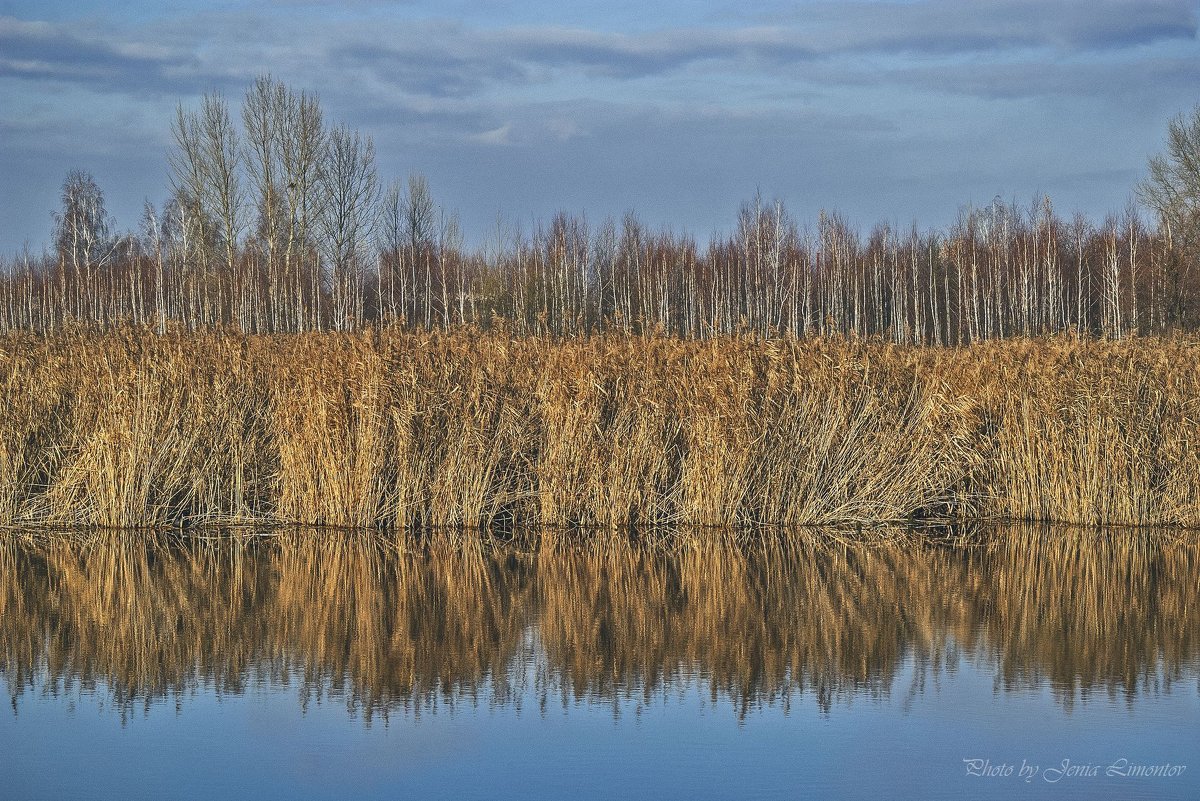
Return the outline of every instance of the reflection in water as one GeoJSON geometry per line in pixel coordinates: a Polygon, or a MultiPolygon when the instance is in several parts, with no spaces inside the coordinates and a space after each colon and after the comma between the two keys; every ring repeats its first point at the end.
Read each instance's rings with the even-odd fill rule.
{"type": "Polygon", "coordinates": [[[967,660],[995,673],[997,692],[1046,685],[1066,708],[1090,693],[1123,694],[1130,703],[1200,674],[1200,538],[1152,532],[1002,529],[941,541],[913,535],[863,541],[814,534],[751,538],[704,531],[648,543],[601,537],[574,542],[548,536],[520,546],[467,539],[412,540],[327,532],[197,538],[159,534],[0,536],[0,667],[17,709],[24,693],[89,693],[103,686],[124,711],[164,698],[181,698],[200,687],[236,694],[254,681],[300,682],[301,699],[336,698],[368,720],[402,711],[416,715],[462,703],[549,704],[659,697],[694,682],[745,711],[812,692],[826,713],[851,696],[922,692],[924,683],[967,660]]]}

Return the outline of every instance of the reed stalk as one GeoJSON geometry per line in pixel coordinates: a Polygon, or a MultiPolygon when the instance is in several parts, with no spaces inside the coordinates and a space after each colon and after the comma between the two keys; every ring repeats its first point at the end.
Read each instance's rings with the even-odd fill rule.
{"type": "Polygon", "coordinates": [[[398,529],[548,526],[615,528],[646,525],[863,526],[919,520],[1010,519],[1129,525],[1200,525],[1200,470],[1194,452],[1200,435],[1200,342],[1192,338],[1097,340],[1071,336],[986,342],[953,350],[848,339],[767,338],[746,334],[692,341],[661,335],[528,336],[469,328],[418,333],[405,330],[263,336],[218,331],[157,333],[128,327],[104,335],[75,330],[38,337],[20,333],[0,337],[0,525],[167,527],[246,523],[398,529]]]}

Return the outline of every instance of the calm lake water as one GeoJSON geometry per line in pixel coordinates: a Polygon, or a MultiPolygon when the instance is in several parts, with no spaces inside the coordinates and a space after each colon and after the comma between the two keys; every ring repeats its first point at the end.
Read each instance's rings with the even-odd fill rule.
{"type": "Polygon", "coordinates": [[[313,531],[270,536],[0,535],[0,687],[10,705],[0,713],[0,799],[679,798],[1200,799],[1200,537],[1191,533],[1008,529],[973,531],[950,540],[910,535],[872,539],[820,534],[743,537],[710,532],[631,542],[625,538],[550,539],[504,544],[465,538],[406,539],[313,531]]]}

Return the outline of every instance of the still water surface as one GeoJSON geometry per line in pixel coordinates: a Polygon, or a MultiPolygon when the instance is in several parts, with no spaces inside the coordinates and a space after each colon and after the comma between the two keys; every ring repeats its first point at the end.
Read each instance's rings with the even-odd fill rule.
{"type": "Polygon", "coordinates": [[[816,534],[744,538],[709,532],[637,542],[614,538],[500,544],[461,538],[414,540],[322,532],[192,538],[161,535],[0,536],[0,685],[11,706],[0,714],[0,799],[668,798],[1200,799],[1200,537],[1169,532],[1107,533],[1009,528],[975,532],[949,541],[910,536],[866,541],[816,534]]]}

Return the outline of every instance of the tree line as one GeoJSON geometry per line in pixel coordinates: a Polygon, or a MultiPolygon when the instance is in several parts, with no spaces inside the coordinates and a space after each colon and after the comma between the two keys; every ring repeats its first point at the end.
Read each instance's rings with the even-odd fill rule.
{"type": "Polygon", "coordinates": [[[1171,123],[1166,153],[1154,159],[1138,194],[1153,223],[1134,205],[1099,222],[1058,216],[1048,197],[1023,206],[999,202],[965,210],[944,231],[877,225],[865,236],[837,214],[824,214],[803,229],[781,203],[756,198],[742,205],[733,232],[701,245],[694,238],[648,227],[634,215],[593,225],[585,217],[562,214],[528,232],[501,229],[487,247],[466,249],[455,217],[437,204],[420,174],[383,187],[371,138],[343,125],[327,125],[318,97],[264,76],[255,81],[242,99],[239,125],[224,96],[209,93],[195,110],[179,106],[172,124],[171,195],[160,209],[147,202],[138,232],[117,234],[96,181],[82,170],[68,174],[54,221],[54,250],[37,258],[27,253],[0,264],[0,330],[48,331],[68,324],[233,327],[249,333],[348,330],[383,324],[419,328],[493,324],[500,319],[521,331],[568,335],[606,330],[659,330],[688,338],[750,330],[771,334],[875,336],[897,342],[955,345],[991,338],[1072,331],[1111,336],[1192,330],[1200,325],[1200,109],[1171,123]]]}

